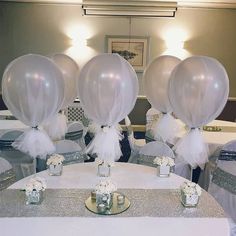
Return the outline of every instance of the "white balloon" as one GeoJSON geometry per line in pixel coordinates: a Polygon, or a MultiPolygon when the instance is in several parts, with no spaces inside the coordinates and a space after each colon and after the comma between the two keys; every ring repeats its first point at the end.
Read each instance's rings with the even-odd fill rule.
{"type": "Polygon", "coordinates": [[[79,96],[82,106],[85,110],[85,114],[97,124],[105,127],[99,130],[95,135],[94,139],[86,151],[92,151],[97,154],[98,157],[108,162],[113,162],[121,157],[121,152],[119,142],[121,140],[122,136],[116,126],[118,122],[125,118],[134,107],[138,93],[138,80],[135,71],[127,61],[117,54],[101,54],[91,59],[82,69],[79,77],[78,84],[79,96]]]}
{"type": "Polygon", "coordinates": [[[203,126],[216,118],[221,112],[226,104],[229,92],[229,80],[225,69],[216,59],[203,56],[193,56],[182,61],[174,70],[171,76],[169,84],[169,98],[175,115],[190,127],[194,128],[203,126]]]}
{"type": "Polygon", "coordinates": [[[56,54],[51,57],[51,58],[56,65],[58,66],[62,73],[63,74],[65,90],[64,88],[64,99],[62,104],[61,109],[64,109],[74,101],[77,96],[77,79],[79,71],[79,68],[77,64],[73,59],[68,56],[64,54],[56,54]]]}
{"type": "Polygon", "coordinates": [[[97,124],[110,126],[119,122],[124,119],[126,115],[130,113],[135,104],[138,93],[138,80],[135,71],[127,61],[117,54],[101,54],[91,59],[82,69],[80,73],[78,83],[79,97],[86,114],[97,124]]]}
{"type": "Polygon", "coordinates": [[[2,83],[2,94],[4,102],[14,116],[28,126],[35,127],[42,123],[45,120],[57,113],[61,106],[64,94],[64,83],[62,74],[56,65],[48,58],[40,55],[30,54],[19,57],[9,64],[4,72],[2,83]]]}
{"type": "Polygon", "coordinates": [[[15,148],[27,153],[33,157],[42,156],[44,157],[49,154],[55,151],[55,147],[49,138],[46,133],[39,131],[38,126],[42,124],[42,122],[51,117],[58,112],[62,104],[64,96],[64,85],[63,76],[56,64],[46,57],[34,54],[30,54],[19,57],[9,64],[4,72],[2,83],[2,93],[5,104],[15,117],[20,120],[26,125],[34,128],[27,131],[22,135],[12,144],[15,148]]]}
{"type": "Polygon", "coordinates": [[[176,57],[167,55],[166,55],[155,58],[152,62],[151,62],[145,70],[144,72],[143,81],[145,94],[147,98],[153,107],[158,110],[164,113],[172,112],[172,108],[169,100],[168,93],[168,85],[171,73],[176,66],[177,65],[182,61],[176,57]]]}
{"type": "Polygon", "coordinates": [[[227,101],[229,90],[229,82],[227,74],[224,68],[216,59],[203,56],[196,56],[185,59],[177,66],[172,73],[169,83],[169,98],[175,115],[191,128],[190,132],[184,137],[178,141],[174,148],[177,155],[183,158],[194,168],[198,166],[203,168],[208,159],[208,146],[204,141],[198,128],[208,123],[216,118],[222,111],[227,101]]]}

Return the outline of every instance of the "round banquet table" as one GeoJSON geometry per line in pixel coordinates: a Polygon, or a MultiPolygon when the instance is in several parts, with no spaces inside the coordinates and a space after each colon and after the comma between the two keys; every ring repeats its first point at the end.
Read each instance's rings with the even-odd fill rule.
{"type": "MultiPolygon", "coordinates": [[[[21,214],[17,217],[0,217],[0,228],[4,235],[32,235],[36,236],[43,235],[55,235],[59,236],[66,235],[97,235],[101,236],[108,235],[118,236],[123,235],[147,235],[152,236],[157,235],[174,236],[200,236],[208,236],[212,235],[216,236],[229,235],[229,227],[227,218],[225,216],[217,217],[187,217],[179,216],[173,217],[166,212],[164,217],[151,216],[143,214],[139,215],[134,214],[129,216],[125,215],[134,210],[134,202],[131,201],[131,206],[127,211],[119,215],[113,216],[106,216],[96,215],[84,209],[80,211],[86,211],[86,217],[77,216],[71,217],[66,216],[62,217],[44,217],[39,215],[36,217],[21,217],[21,214]]],[[[176,191],[185,179],[172,173],[169,178],[161,178],[156,175],[156,169],[151,167],[127,163],[116,163],[111,172],[111,178],[113,182],[117,184],[118,189],[125,191],[127,196],[133,191],[142,191],[140,197],[144,196],[147,191],[176,191]]],[[[63,172],[62,176],[49,176],[46,170],[35,175],[45,178],[47,183],[47,190],[56,191],[65,191],[69,193],[72,189],[81,191],[83,189],[91,191],[99,181],[100,179],[96,174],[98,166],[94,163],[87,163],[64,166],[63,172]]],[[[23,188],[31,176],[21,180],[12,185],[8,190],[16,191],[23,188]]],[[[177,201],[180,208],[189,216],[194,212],[198,212],[199,208],[185,208],[177,201]]],[[[208,193],[204,191],[204,196],[214,204],[208,207],[213,210],[214,207],[219,208],[219,206],[215,201],[208,193]]],[[[139,208],[144,209],[146,204],[152,207],[152,199],[149,199],[139,208]]],[[[157,194],[153,200],[157,200],[162,196],[157,194]]],[[[39,206],[31,206],[35,208],[34,213],[36,214],[39,206]]],[[[158,209],[154,209],[154,213],[158,213],[158,209]]],[[[200,199],[200,203],[205,202],[200,199]]],[[[171,203],[169,209],[172,208],[171,203]]],[[[161,207],[164,209],[166,205],[161,207]]]]}

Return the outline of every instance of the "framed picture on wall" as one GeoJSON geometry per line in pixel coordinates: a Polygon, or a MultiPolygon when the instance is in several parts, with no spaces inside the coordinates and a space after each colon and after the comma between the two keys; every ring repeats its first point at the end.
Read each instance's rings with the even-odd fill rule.
{"type": "Polygon", "coordinates": [[[132,65],[136,72],[143,72],[147,64],[149,53],[149,37],[133,36],[125,36],[107,35],[106,38],[106,48],[108,53],[117,53],[124,58],[132,65]]]}

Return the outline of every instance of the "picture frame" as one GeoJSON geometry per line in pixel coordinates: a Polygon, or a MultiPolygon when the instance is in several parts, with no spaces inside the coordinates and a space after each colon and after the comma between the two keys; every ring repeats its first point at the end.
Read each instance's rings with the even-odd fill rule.
{"type": "Polygon", "coordinates": [[[147,66],[149,54],[149,37],[137,36],[127,36],[111,35],[107,35],[106,38],[106,49],[108,53],[117,53],[124,58],[132,65],[136,72],[143,72],[146,66],[147,66]]]}

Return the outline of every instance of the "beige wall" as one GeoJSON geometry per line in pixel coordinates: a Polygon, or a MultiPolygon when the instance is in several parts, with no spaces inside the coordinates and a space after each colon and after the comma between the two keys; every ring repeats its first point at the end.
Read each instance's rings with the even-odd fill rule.
{"type": "MultiPolygon", "coordinates": [[[[0,75],[2,76],[4,69],[8,63],[18,56],[29,53],[36,53],[48,55],[59,52],[65,52],[72,56],[81,66],[93,56],[99,53],[105,52],[105,35],[129,35],[129,19],[124,17],[123,18],[83,17],[80,6],[61,5],[46,5],[19,3],[0,3],[0,75]],[[87,38],[87,45],[84,43],[87,38]]],[[[143,19],[132,19],[131,24],[131,34],[141,36],[150,36],[150,56],[149,61],[156,57],[166,52],[166,40],[172,38],[171,34],[177,30],[175,34],[176,39],[185,41],[184,49],[173,52],[173,54],[184,58],[190,55],[205,55],[214,57],[220,61],[225,67],[228,73],[230,80],[230,96],[236,97],[236,25],[236,10],[217,10],[195,9],[178,9],[177,13],[175,18],[143,19]]],[[[140,86],[141,84],[142,73],[139,73],[140,86]]],[[[140,94],[143,94],[141,85],[140,94]]]]}

